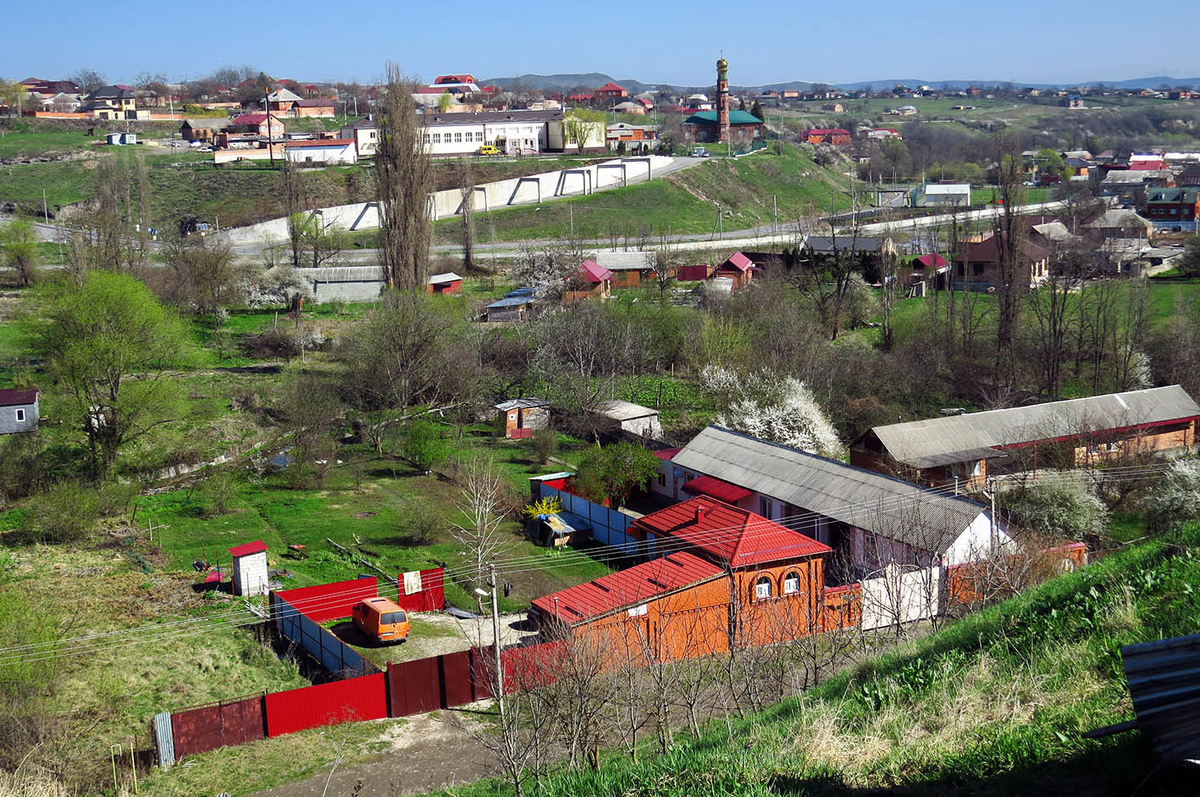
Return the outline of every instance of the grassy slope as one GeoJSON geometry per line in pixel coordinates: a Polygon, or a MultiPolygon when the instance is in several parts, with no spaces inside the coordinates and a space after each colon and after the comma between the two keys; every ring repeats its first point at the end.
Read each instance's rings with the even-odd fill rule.
{"type": "MultiPolygon", "coordinates": [[[[876,788],[895,789],[887,793],[998,794],[1054,793],[1129,794],[1156,766],[1138,733],[1091,741],[1080,738],[1084,731],[1133,717],[1118,653],[1121,645],[1195,632],[1200,616],[1200,592],[1191,587],[1200,579],[1200,560],[1190,548],[1200,541],[1200,528],[1193,527],[1178,546],[1163,538],[1126,549],[1086,569],[1060,577],[1020,597],[959,621],[944,629],[733,726],[731,743],[724,726],[712,727],[700,741],[681,741],[669,754],[632,764],[621,755],[606,761],[599,771],[558,771],[541,793],[553,795],[584,794],[698,795],[735,794],[848,794],[876,788]]],[[[1189,793],[1166,769],[1156,772],[1144,793],[1189,793]]],[[[496,793],[496,784],[480,784],[472,794],[496,793]]]]}

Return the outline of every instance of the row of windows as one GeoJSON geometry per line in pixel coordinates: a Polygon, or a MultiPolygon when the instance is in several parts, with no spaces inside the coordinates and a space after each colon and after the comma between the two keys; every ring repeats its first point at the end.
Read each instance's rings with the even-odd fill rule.
{"type": "MultiPolygon", "coordinates": [[[[756,600],[770,599],[774,594],[774,581],[768,576],[762,576],[755,582],[754,595],[756,600]]],[[[800,577],[797,571],[790,571],[784,576],[782,594],[786,596],[800,593],[800,577]]]]}
{"type": "Polygon", "coordinates": [[[464,133],[460,132],[440,134],[442,133],[424,134],[424,144],[459,143],[474,143],[472,142],[484,143],[484,133],[480,132],[476,133],[469,131],[464,133]]]}

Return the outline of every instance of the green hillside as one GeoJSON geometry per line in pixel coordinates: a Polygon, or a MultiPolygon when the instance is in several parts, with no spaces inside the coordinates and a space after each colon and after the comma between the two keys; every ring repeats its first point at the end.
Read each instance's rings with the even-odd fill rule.
{"type": "MultiPolygon", "coordinates": [[[[699,740],[679,740],[668,754],[635,762],[615,753],[596,770],[560,770],[545,782],[540,794],[671,795],[866,794],[1131,794],[1175,794],[1194,793],[1194,787],[1167,766],[1160,768],[1138,732],[1091,741],[1082,738],[1083,731],[1133,718],[1119,655],[1121,645],[1196,632],[1200,621],[1200,560],[1193,552],[1200,530],[1194,526],[1179,538],[1155,540],[1127,548],[1087,568],[1059,578],[908,645],[730,727],[714,722],[699,740]]],[[[473,794],[495,793],[496,783],[478,784],[473,794]]]]}

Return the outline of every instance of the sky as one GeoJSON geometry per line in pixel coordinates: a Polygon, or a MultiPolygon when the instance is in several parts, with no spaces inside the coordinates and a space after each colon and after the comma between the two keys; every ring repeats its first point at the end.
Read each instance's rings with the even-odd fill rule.
{"type": "Polygon", "coordinates": [[[164,73],[171,81],[201,77],[220,66],[249,64],[281,79],[377,82],[390,60],[406,74],[429,81],[441,73],[470,73],[479,79],[537,74],[602,72],[619,79],[703,86],[714,82],[714,62],[722,54],[729,60],[731,84],[754,85],[795,80],[835,83],[897,79],[1011,81],[1015,83],[1072,83],[1166,75],[1182,78],[1200,75],[1200,51],[1192,47],[1165,47],[1159,25],[1120,26],[1120,47],[1106,44],[1097,20],[1130,18],[1130,6],[1109,0],[1051,2],[1012,0],[1002,4],[938,0],[916,3],[864,0],[852,5],[802,5],[789,0],[763,0],[752,6],[709,0],[664,0],[646,5],[646,14],[615,12],[602,5],[533,0],[517,4],[462,2],[455,4],[385,0],[358,4],[313,0],[216,6],[158,0],[128,0],[115,6],[90,0],[58,0],[51,18],[38,3],[14,2],[4,13],[8,34],[0,48],[0,78],[64,78],[82,68],[95,69],[112,82],[129,83],[142,72],[164,73]]]}

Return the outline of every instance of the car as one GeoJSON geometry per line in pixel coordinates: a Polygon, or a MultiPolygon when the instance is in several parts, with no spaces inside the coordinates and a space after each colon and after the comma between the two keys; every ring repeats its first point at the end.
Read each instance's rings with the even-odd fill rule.
{"type": "Polygon", "coordinates": [[[482,145],[478,150],[477,154],[483,156],[494,156],[502,154],[499,148],[493,145],[482,145]]]}
{"type": "Polygon", "coordinates": [[[696,147],[692,150],[691,155],[693,157],[709,157],[709,153],[705,149],[704,147],[696,147]]]}
{"type": "Polygon", "coordinates": [[[405,611],[397,604],[383,597],[366,598],[352,608],[352,622],[359,631],[376,642],[382,644],[397,642],[405,642],[410,632],[410,622],[405,611]]]}

